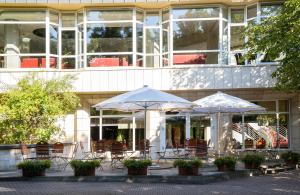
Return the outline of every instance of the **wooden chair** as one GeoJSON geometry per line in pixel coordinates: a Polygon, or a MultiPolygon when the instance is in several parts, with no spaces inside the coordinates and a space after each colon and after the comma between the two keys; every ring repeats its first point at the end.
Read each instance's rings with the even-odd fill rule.
{"type": "Polygon", "coordinates": [[[52,150],[51,155],[51,161],[52,161],[54,166],[56,166],[58,170],[60,170],[64,168],[68,162],[67,159],[69,157],[65,156],[64,155],[64,144],[60,142],[55,142],[57,143],[54,143],[51,152],[52,150]]]}
{"type": "Polygon", "coordinates": [[[140,158],[151,158],[150,153],[150,141],[147,139],[143,139],[139,141],[138,146],[140,150],[140,158]]]}
{"type": "Polygon", "coordinates": [[[123,161],[125,157],[124,153],[123,144],[122,142],[113,142],[111,148],[111,167],[117,167],[117,163],[119,162],[122,163],[122,161],[123,161]]]}
{"type": "Polygon", "coordinates": [[[41,141],[37,143],[36,146],[36,158],[39,159],[45,160],[46,159],[50,159],[49,146],[49,144],[48,143],[44,141],[41,141]]]}
{"type": "Polygon", "coordinates": [[[198,139],[197,138],[197,143],[195,156],[199,158],[203,158],[207,159],[208,151],[208,149],[206,140],[198,139]]]}

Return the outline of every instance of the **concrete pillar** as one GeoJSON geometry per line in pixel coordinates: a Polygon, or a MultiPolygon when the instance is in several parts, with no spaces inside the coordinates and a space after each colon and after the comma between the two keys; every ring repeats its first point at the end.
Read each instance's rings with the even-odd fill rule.
{"type": "Polygon", "coordinates": [[[166,147],[166,122],[165,113],[161,113],[160,126],[160,130],[159,134],[160,140],[159,150],[161,151],[165,151],[166,147]]]}
{"type": "MultiPolygon", "coordinates": [[[[78,109],[77,108],[76,114],[76,118],[75,118],[77,126],[76,125],[75,130],[77,133],[77,141],[83,143],[85,151],[90,151],[90,119],[89,115],[90,107],[89,103],[86,102],[82,100],[81,103],[82,107],[78,109]]],[[[78,152],[80,155],[81,153],[80,148],[78,152]]]]}
{"type": "Polygon", "coordinates": [[[186,138],[186,139],[190,139],[191,123],[190,125],[191,118],[189,113],[187,113],[186,116],[186,121],[185,128],[186,136],[185,134],[186,138]]]}
{"type": "Polygon", "coordinates": [[[230,154],[233,152],[232,137],[232,116],[229,114],[222,114],[220,118],[220,123],[219,121],[220,126],[219,131],[219,136],[218,140],[219,146],[219,151],[218,149],[219,154],[230,154]]]}
{"type": "Polygon", "coordinates": [[[218,132],[217,134],[218,130],[217,128],[218,124],[218,119],[217,114],[212,114],[211,117],[211,129],[210,133],[211,137],[211,142],[210,144],[212,148],[212,150],[217,151],[218,149],[218,132]]]}
{"type": "Polygon", "coordinates": [[[160,137],[159,139],[161,121],[160,112],[158,111],[147,111],[147,125],[146,123],[147,128],[146,135],[146,139],[149,139],[150,143],[150,145],[154,146],[156,146],[151,148],[151,154],[150,154],[152,159],[156,159],[156,153],[159,149],[160,148],[156,148],[160,146],[160,137]]]}
{"type": "Polygon", "coordinates": [[[8,25],[4,25],[5,44],[4,53],[12,55],[13,56],[6,56],[4,59],[6,68],[19,68],[20,66],[20,57],[17,55],[20,54],[20,49],[19,51],[20,43],[19,45],[20,34],[18,26],[18,24],[10,24],[8,25]]]}

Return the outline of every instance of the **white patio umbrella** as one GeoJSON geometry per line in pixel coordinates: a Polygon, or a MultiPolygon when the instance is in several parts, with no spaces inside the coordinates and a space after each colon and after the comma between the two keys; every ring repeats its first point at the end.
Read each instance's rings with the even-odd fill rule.
{"type": "Polygon", "coordinates": [[[191,109],[197,105],[184,99],[174,95],[164,92],[150,88],[145,85],[144,87],[136,90],[119,95],[106,100],[94,106],[97,110],[110,109],[114,110],[127,111],[137,111],[144,110],[145,137],[146,135],[146,114],[147,110],[158,110],[162,111],[179,110],[184,110],[191,109]]]}
{"type": "MultiPolygon", "coordinates": [[[[220,117],[220,113],[242,113],[256,111],[265,111],[265,108],[245,100],[241,99],[237,97],[226,94],[221,92],[218,92],[214,94],[200,99],[193,102],[199,106],[193,109],[193,112],[200,113],[218,113],[218,121],[217,136],[219,137],[220,124],[219,123],[220,117]]],[[[242,123],[244,124],[244,116],[242,119],[242,123]]],[[[244,141],[244,132],[242,135],[244,141]]]]}

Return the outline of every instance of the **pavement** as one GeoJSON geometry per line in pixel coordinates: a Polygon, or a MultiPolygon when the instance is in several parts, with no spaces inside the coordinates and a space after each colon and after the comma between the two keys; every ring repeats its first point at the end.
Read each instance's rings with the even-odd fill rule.
{"type": "Polygon", "coordinates": [[[272,175],[263,175],[236,179],[204,185],[174,184],[150,183],[132,183],[124,182],[120,183],[100,182],[49,182],[27,181],[11,182],[5,181],[0,181],[0,195],[44,195],[48,194],[75,195],[84,194],[88,195],[99,194],[115,195],[124,194],[134,195],[138,194],[147,195],[174,195],[181,194],[186,195],[203,194],[228,194],[232,195],[237,194],[237,195],[260,194],[273,194],[277,195],[286,194],[300,194],[300,170],[294,170],[292,171],[284,172],[272,175]]]}

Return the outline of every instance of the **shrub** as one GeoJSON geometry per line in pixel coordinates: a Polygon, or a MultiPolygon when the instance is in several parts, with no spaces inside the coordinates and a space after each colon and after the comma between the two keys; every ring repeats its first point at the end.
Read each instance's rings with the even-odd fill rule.
{"type": "Polygon", "coordinates": [[[72,160],[70,164],[73,169],[76,170],[80,171],[81,172],[85,172],[90,170],[93,169],[100,167],[100,161],[98,160],[91,160],[87,161],[77,160],[72,160]]]}
{"type": "Polygon", "coordinates": [[[29,161],[24,161],[18,164],[17,163],[17,168],[23,170],[23,176],[42,176],[45,170],[51,167],[51,162],[48,160],[29,160],[31,161],[27,160],[29,161]]]}
{"type": "Polygon", "coordinates": [[[151,160],[147,159],[143,160],[125,160],[124,162],[124,166],[128,168],[139,169],[145,168],[152,165],[152,164],[151,160]]]}
{"type": "Polygon", "coordinates": [[[285,163],[286,162],[294,163],[295,164],[299,162],[300,158],[300,154],[290,151],[288,152],[283,153],[280,155],[283,160],[284,158],[285,163]]]}
{"type": "Polygon", "coordinates": [[[175,160],[173,164],[174,167],[185,168],[191,168],[195,167],[198,168],[202,166],[202,161],[200,159],[196,158],[195,158],[191,160],[187,160],[179,159],[175,160]]]}
{"type": "Polygon", "coordinates": [[[261,155],[255,154],[247,154],[240,160],[246,164],[254,166],[253,168],[255,168],[259,167],[264,160],[264,159],[261,155]]]}
{"type": "Polygon", "coordinates": [[[235,158],[228,156],[224,156],[226,157],[220,157],[215,160],[214,163],[218,168],[222,166],[226,166],[229,170],[235,170],[236,161],[235,158]]]}

